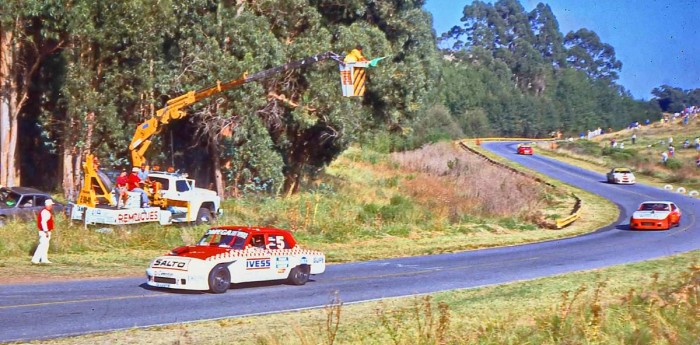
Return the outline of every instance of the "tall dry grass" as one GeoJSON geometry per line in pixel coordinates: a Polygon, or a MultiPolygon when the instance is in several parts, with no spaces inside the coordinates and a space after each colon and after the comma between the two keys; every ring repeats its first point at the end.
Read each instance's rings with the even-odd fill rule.
{"type": "Polygon", "coordinates": [[[414,178],[401,183],[402,187],[413,197],[425,203],[439,203],[451,218],[466,213],[482,216],[502,217],[515,215],[524,218],[539,209],[543,204],[545,187],[534,181],[497,166],[493,165],[479,157],[454,147],[448,143],[438,143],[425,146],[417,150],[391,154],[391,159],[406,171],[420,173],[414,178]]]}

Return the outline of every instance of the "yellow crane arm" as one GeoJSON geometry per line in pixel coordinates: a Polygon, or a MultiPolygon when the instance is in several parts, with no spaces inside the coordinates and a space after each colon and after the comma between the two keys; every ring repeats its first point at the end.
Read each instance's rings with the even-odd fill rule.
{"type": "Polygon", "coordinates": [[[148,149],[151,143],[152,136],[158,133],[161,125],[168,124],[171,119],[180,119],[188,114],[182,109],[213,95],[250,82],[261,80],[268,78],[275,74],[309,65],[328,59],[334,60],[342,64],[342,60],[339,55],[333,52],[326,52],[294,61],[249,75],[245,74],[239,78],[224,83],[219,82],[214,86],[196,91],[191,91],[170,100],[166,103],[166,106],[156,111],[155,116],[146,120],[138,126],[129,146],[131,153],[133,166],[139,166],[145,162],[145,153],[148,149]]]}

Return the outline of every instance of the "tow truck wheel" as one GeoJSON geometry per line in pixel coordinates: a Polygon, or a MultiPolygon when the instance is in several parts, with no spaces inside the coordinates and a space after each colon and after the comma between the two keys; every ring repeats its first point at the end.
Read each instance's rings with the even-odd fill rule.
{"type": "Polygon", "coordinates": [[[198,209],[197,218],[195,222],[197,224],[207,224],[211,222],[212,218],[211,213],[209,209],[204,207],[202,207],[198,209]]]}
{"type": "Polygon", "coordinates": [[[211,292],[216,294],[225,293],[229,289],[230,285],[230,273],[228,269],[225,265],[216,265],[211,271],[209,275],[208,282],[211,292]]]}
{"type": "Polygon", "coordinates": [[[288,283],[295,285],[303,285],[309,280],[310,272],[310,267],[307,265],[303,265],[301,266],[297,266],[293,268],[290,272],[288,279],[288,283]]]}

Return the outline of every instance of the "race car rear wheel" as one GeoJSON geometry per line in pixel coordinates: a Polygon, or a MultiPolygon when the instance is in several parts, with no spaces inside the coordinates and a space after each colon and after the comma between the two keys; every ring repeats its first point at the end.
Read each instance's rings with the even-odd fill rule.
{"type": "Polygon", "coordinates": [[[225,265],[217,265],[210,272],[208,280],[210,291],[217,294],[224,293],[229,289],[230,285],[230,273],[228,269],[225,265]]]}
{"type": "Polygon", "coordinates": [[[302,266],[297,266],[293,268],[290,272],[288,279],[288,283],[295,285],[303,285],[309,280],[310,274],[310,266],[306,265],[300,265],[302,266]]]}

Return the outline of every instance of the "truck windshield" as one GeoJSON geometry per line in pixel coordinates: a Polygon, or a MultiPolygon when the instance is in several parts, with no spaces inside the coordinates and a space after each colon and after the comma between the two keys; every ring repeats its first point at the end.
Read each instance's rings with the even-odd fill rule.
{"type": "Polygon", "coordinates": [[[159,177],[149,176],[149,179],[155,182],[157,182],[161,184],[160,189],[165,190],[170,190],[169,181],[168,179],[159,177]]]}

